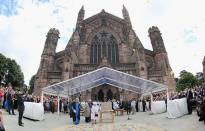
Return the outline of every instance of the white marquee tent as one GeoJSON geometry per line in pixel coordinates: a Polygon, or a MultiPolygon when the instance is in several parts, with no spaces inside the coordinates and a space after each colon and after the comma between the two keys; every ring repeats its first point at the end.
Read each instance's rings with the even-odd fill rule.
{"type": "Polygon", "coordinates": [[[106,67],[103,67],[98,69],[82,75],[73,78],[68,80],[45,87],[42,90],[43,94],[47,94],[51,95],[68,97],[68,96],[72,95],[91,89],[100,85],[107,84],[112,85],[116,87],[138,93],[143,95],[148,94],[152,92],[156,92],[164,90],[168,89],[167,88],[167,86],[162,84],[157,83],[153,81],[148,80],[135,76],[122,72],[106,67]]]}
{"type": "Polygon", "coordinates": [[[151,95],[151,100],[152,98],[151,92],[152,93],[157,92],[165,90],[168,91],[168,89],[166,85],[160,84],[153,81],[148,80],[135,76],[122,72],[106,67],[103,67],[98,69],[82,75],[61,82],[42,88],[42,102],[44,94],[58,96],[58,103],[59,101],[59,97],[68,97],[72,95],[74,95],[101,85],[105,84],[112,85],[119,88],[130,91],[138,93],[142,95],[151,95]]]}

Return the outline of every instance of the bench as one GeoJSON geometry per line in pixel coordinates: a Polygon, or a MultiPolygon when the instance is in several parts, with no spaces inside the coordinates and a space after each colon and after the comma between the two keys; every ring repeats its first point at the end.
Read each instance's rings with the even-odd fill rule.
{"type": "Polygon", "coordinates": [[[123,115],[124,115],[124,111],[126,110],[122,109],[115,109],[115,114],[116,116],[123,115]]]}

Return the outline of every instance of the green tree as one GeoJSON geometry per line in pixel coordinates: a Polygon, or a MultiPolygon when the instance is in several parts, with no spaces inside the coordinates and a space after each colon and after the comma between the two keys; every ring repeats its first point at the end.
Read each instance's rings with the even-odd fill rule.
{"type": "Polygon", "coordinates": [[[197,72],[195,76],[198,81],[198,84],[201,85],[204,81],[203,72],[197,72]]]}
{"type": "Polygon", "coordinates": [[[0,53],[0,82],[2,82],[5,78],[6,72],[7,74],[6,63],[6,57],[4,56],[0,53]]]}
{"type": "Polygon", "coordinates": [[[180,78],[178,79],[176,87],[177,91],[179,91],[183,90],[187,88],[191,88],[199,83],[198,82],[198,81],[196,77],[191,73],[183,70],[184,71],[180,72],[180,78]]]}
{"type": "Polygon", "coordinates": [[[28,93],[31,94],[33,93],[34,88],[35,76],[37,75],[33,75],[30,80],[29,83],[29,88],[28,93]]]}
{"type": "Polygon", "coordinates": [[[182,77],[188,73],[186,70],[182,70],[180,73],[180,77],[182,77]]]}
{"type": "Polygon", "coordinates": [[[18,87],[23,87],[24,81],[24,76],[23,72],[22,72],[20,67],[16,62],[15,60],[8,58],[7,58],[2,54],[0,52],[0,80],[5,82],[5,84],[11,83],[13,85],[11,86],[18,87]]]}

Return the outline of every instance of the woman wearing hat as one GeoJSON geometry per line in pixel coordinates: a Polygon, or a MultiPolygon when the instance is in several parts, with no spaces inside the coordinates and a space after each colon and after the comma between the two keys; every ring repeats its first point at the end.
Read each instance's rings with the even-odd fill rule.
{"type": "Polygon", "coordinates": [[[84,110],[85,122],[90,122],[91,120],[91,110],[89,105],[87,101],[86,100],[84,110]]]}
{"type": "Polygon", "coordinates": [[[91,114],[92,124],[96,124],[96,122],[100,108],[99,107],[97,104],[97,102],[93,102],[92,109],[91,110],[91,114]]]}

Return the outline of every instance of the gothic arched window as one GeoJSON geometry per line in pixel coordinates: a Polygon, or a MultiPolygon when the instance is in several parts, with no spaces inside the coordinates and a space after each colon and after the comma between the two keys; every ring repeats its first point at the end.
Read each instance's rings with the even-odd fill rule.
{"type": "Polygon", "coordinates": [[[109,62],[113,64],[118,63],[119,60],[118,47],[117,41],[112,34],[103,32],[104,33],[99,33],[96,35],[95,36],[91,42],[91,49],[90,60],[91,64],[96,64],[100,63],[103,57],[106,57],[109,62]]]}

